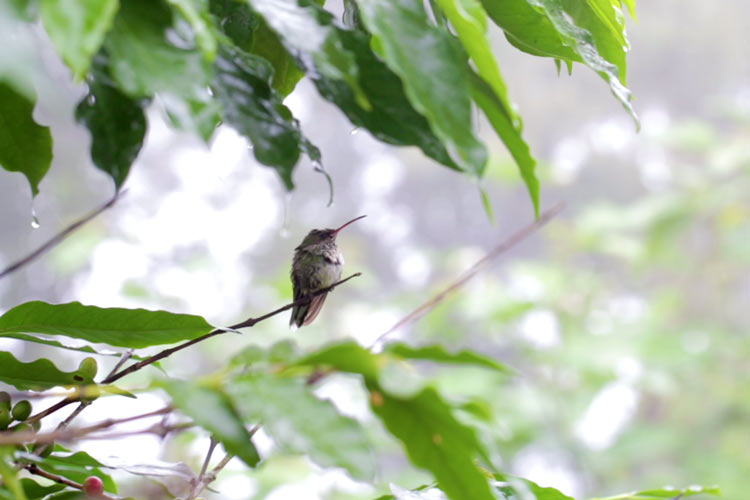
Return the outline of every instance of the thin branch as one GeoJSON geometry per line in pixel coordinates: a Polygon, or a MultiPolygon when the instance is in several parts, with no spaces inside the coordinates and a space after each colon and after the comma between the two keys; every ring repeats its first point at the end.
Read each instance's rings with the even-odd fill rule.
{"type": "Polygon", "coordinates": [[[219,442],[212,436],[210,439],[209,447],[198,477],[194,479],[190,494],[187,498],[187,500],[194,500],[200,493],[204,485],[203,482],[205,478],[209,463],[215,449],[219,442]]]}
{"type": "Polygon", "coordinates": [[[84,427],[74,429],[66,428],[45,433],[36,433],[32,431],[25,431],[0,434],[0,445],[31,443],[50,443],[54,441],[67,441],[87,435],[119,424],[165,414],[170,413],[173,409],[170,407],[163,408],[142,414],[116,419],[107,419],[96,424],[84,427]]]}
{"type": "Polygon", "coordinates": [[[242,328],[248,327],[252,327],[258,323],[277,315],[296,306],[307,303],[314,297],[331,291],[342,284],[356,277],[361,276],[361,273],[356,273],[335,283],[328,287],[316,291],[291,303],[256,318],[249,318],[241,322],[226,328],[220,328],[201,336],[172,348],[166,349],[150,357],[131,365],[127,368],[104,379],[100,384],[110,384],[119,379],[144,367],[154,363],[186,348],[215,336],[242,328]]]}
{"type": "MultiPolygon", "coordinates": [[[[210,448],[209,453],[200,474],[190,495],[187,500],[192,500],[195,498],[214,481],[223,468],[236,456],[228,452],[225,456],[209,473],[206,473],[206,467],[210,458],[213,448],[210,448]]],[[[261,425],[256,425],[249,431],[250,437],[251,437],[257,432],[261,425]]],[[[212,438],[212,443],[216,442],[212,438]]]]}
{"type": "Polygon", "coordinates": [[[450,295],[456,292],[493,260],[525,239],[546,224],[563,210],[565,204],[559,203],[543,212],[536,221],[513,234],[489,252],[466,271],[445,289],[433,296],[397,322],[373,342],[371,349],[388,335],[408,324],[415,322],[433,309],[450,295]]]}
{"type": "MultiPolygon", "coordinates": [[[[82,491],[84,487],[83,485],[70,480],[62,476],[45,471],[37,466],[36,464],[26,464],[23,468],[32,474],[40,476],[61,484],[63,484],[82,491]]],[[[117,498],[104,493],[103,493],[97,497],[106,500],[117,500],[117,498]]]]}
{"type": "Polygon", "coordinates": [[[26,256],[12,264],[0,272],[0,279],[8,275],[26,265],[38,257],[56,246],[72,233],[79,228],[115,204],[125,193],[125,190],[118,193],[105,204],[82,218],[77,220],[55,235],[40,247],[26,256]]]}

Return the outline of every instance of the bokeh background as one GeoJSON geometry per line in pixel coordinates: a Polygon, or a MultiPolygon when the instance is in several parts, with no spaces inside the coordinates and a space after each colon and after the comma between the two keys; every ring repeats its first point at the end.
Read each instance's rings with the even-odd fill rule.
{"type": "MultiPolygon", "coordinates": [[[[564,200],[565,214],[506,255],[416,325],[391,335],[414,343],[441,342],[453,348],[470,347],[492,355],[519,371],[514,379],[456,368],[432,374],[444,390],[488,401],[497,418],[484,424],[483,439],[510,471],[579,498],[665,485],[720,484],[727,499],[744,499],[750,489],[750,81],[750,4],[742,1],[659,0],[639,2],[637,22],[629,21],[630,52],[628,81],[641,122],[640,133],[597,75],[580,66],[558,76],[553,62],[517,52],[496,33],[497,56],[525,122],[525,135],[540,162],[543,208],[564,200]]],[[[240,336],[225,335],[168,359],[163,368],[171,375],[183,378],[212,372],[247,343],[269,344],[291,336],[303,346],[316,346],[333,339],[353,337],[365,345],[533,217],[532,207],[511,160],[487,124],[476,122],[492,153],[486,180],[479,184],[427,160],[418,150],[385,146],[351,124],[304,80],[286,101],[323,154],[324,166],[334,181],[335,203],[329,207],[326,179],[304,160],[295,171],[296,191],[286,195],[274,172],[255,163],[247,143],[229,128],[220,128],[209,145],[167,127],[159,101],[150,108],[148,139],[117,205],[33,264],[0,283],[0,312],[27,300],[160,309],[203,315],[215,325],[227,325],[286,303],[292,299],[288,273],[294,247],[311,228],[334,227],[359,214],[369,215],[340,235],[348,271],[364,275],[332,293],[318,321],[298,333],[289,332],[286,317],[277,317],[240,336]],[[494,222],[484,213],[478,188],[487,189],[494,208],[494,222]]],[[[0,172],[0,268],[9,264],[112,195],[111,179],[90,165],[87,132],[73,121],[73,108],[84,89],[70,85],[66,68],[54,56],[42,29],[11,35],[27,38],[36,51],[17,55],[38,69],[36,120],[53,128],[55,160],[34,202],[22,175],[0,172]]],[[[283,456],[261,432],[257,441],[267,461],[253,473],[232,462],[216,485],[215,498],[370,499],[383,492],[352,481],[341,471],[320,470],[302,457],[283,456]]],[[[188,433],[164,443],[150,437],[80,444],[93,455],[114,464],[145,465],[151,473],[166,462],[184,462],[197,469],[207,446],[207,437],[188,433]]],[[[317,391],[365,423],[380,449],[381,483],[415,487],[429,479],[401,458],[402,452],[370,416],[355,379],[333,375],[317,391]]],[[[137,404],[112,398],[85,411],[80,422],[159,408],[159,398],[142,396],[137,404]]],[[[139,497],[160,498],[164,490],[135,474],[119,474],[122,489],[139,497]]],[[[47,351],[2,338],[0,346],[31,360],[47,351]]],[[[61,368],[73,369],[80,359],[71,352],[54,352],[61,368]]],[[[130,387],[136,389],[157,372],[135,376],[130,387]]]]}

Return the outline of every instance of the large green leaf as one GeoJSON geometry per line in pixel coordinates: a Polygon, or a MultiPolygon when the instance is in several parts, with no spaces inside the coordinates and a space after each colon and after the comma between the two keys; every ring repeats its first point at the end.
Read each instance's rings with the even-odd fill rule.
{"type": "Polygon", "coordinates": [[[414,396],[407,398],[398,398],[381,391],[377,387],[370,385],[372,410],[382,421],[391,434],[401,441],[412,463],[431,472],[437,481],[439,487],[453,500],[495,500],[486,475],[473,462],[483,454],[482,447],[472,429],[461,424],[453,416],[451,407],[443,401],[434,389],[426,388],[414,396]]]}
{"type": "Polygon", "coordinates": [[[624,16],[621,10],[612,5],[612,0],[589,0],[585,1],[573,0],[563,0],[563,6],[566,12],[577,26],[589,32],[593,38],[596,49],[603,58],[617,67],[619,81],[624,85],[626,81],[627,68],[626,63],[626,55],[629,49],[629,44],[625,33],[624,16]]]}
{"type": "Polygon", "coordinates": [[[426,117],[433,131],[446,146],[453,160],[463,169],[479,177],[483,174],[488,155],[483,145],[475,136],[472,130],[472,115],[469,78],[469,68],[461,45],[446,31],[433,26],[430,22],[421,1],[417,0],[387,1],[375,0],[358,0],[357,4],[363,21],[373,36],[372,44],[392,70],[401,77],[406,94],[414,107],[426,117]]]}
{"type": "Polygon", "coordinates": [[[70,372],[60,371],[50,360],[43,358],[30,362],[23,362],[16,359],[10,352],[0,351],[0,381],[12,385],[20,390],[30,390],[39,391],[59,386],[66,386],[79,385],[83,383],[90,383],[90,377],[88,373],[84,373],[78,370],[70,372]]]}
{"type": "Polygon", "coordinates": [[[19,93],[11,86],[0,80],[0,166],[10,171],[23,173],[27,178],[34,196],[38,193],[38,186],[50,167],[52,159],[52,138],[49,128],[38,125],[32,117],[34,102],[25,96],[19,93]]]}
{"type": "Polygon", "coordinates": [[[391,343],[384,346],[384,352],[398,356],[406,359],[427,360],[455,364],[465,364],[474,365],[494,370],[504,374],[509,374],[513,372],[509,368],[493,359],[469,350],[464,350],[454,353],[448,352],[442,345],[434,345],[418,347],[414,347],[403,343],[391,343]]]}
{"type": "MultiPolygon", "coordinates": [[[[494,94],[485,97],[490,101],[480,106],[488,116],[493,112],[500,112],[501,116],[490,120],[497,134],[506,145],[519,167],[522,177],[528,188],[536,215],[539,213],[539,193],[538,182],[534,173],[536,163],[522,137],[522,122],[508,96],[506,85],[493,54],[487,32],[487,16],[479,0],[437,0],[438,4],[455,29],[466,51],[473,61],[481,78],[494,94]],[[484,109],[489,103],[493,103],[489,110],[484,109]],[[501,123],[494,124],[498,118],[501,123]]],[[[472,95],[476,92],[476,76],[472,74],[472,95]]]]}
{"type": "MultiPolygon", "coordinates": [[[[357,103],[354,93],[345,82],[333,80],[321,75],[312,73],[311,77],[321,95],[338,106],[347,116],[355,126],[362,127],[368,130],[379,140],[396,145],[416,145],[428,156],[453,169],[459,169],[446,150],[444,145],[432,130],[425,117],[416,111],[405,94],[404,86],[400,78],[383,63],[371,50],[368,35],[360,30],[349,31],[336,28],[342,46],[354,54],[360,73],[361,87],[372,107],[368,109],[363,108],[357,103]]],[[[323,10],[319,18],[326,15],[323,10]]]]}
{"type": "Polygon", "coordinates": [[[119,7],[119,0],[41,0],[40,14],[45,29],[58,52],[72,71],[75,78],[80,80],[85,77],[93,57],[99,49],[119,7]]]}
{"type": "Polygon", "coordinates": [[[246,0],[250,6],[264,18],[267,24],[278,36],[280,40],[289,52],[302,61],[307,68],[308,73],[316,72],[330,79],[344,81],[353,91],[358,104],[365,109],[370,109],[371,106],[360,86],[360,80],[357,65],[352,54],[343,48],[335,29],[330,23],[330,14],[325,13],[320,7],[310,0],[246,0]]]}
{"type": "Polygon", "coordinates": [[[143,309],[103,308],[83,305],[78,302],[54,305],[39,301],[32,301],[20,305],[0,316],[0,333],[37,333],[47,335],[61,335],[114,346],[133,348],[141,348],[192,339],[209,332],[213,329],[202,317],[191,315],[170,313],[165,311],[151,311],[143,309]]]}
{"type": "Polygon", "coordinates": [[[302,135],[298,124],[287,107],[283,105],[281,96],[271,88],[272,68],[268,62],[261,57],[243,52],[233,47],[226,46],[221,49],[215,63],[215,76],[213,87],[217,97],[224,107],[223,114],[225,121],[251,140],[255,157],[260,162],[275,168],[288,189],[293,189],[292,173],[302,151],[306,152],[313,160],[320,160],[320,152],[302,135]]]}
{"type": "Polygon", "coordinates": [[[146,99],[133,99],[124,94],[116,87],[107,74],[106,57],[100,53],[96,58],[88,83],[88,93],[76,107],[76,119],[86,125],[91,135],[91,157],[96,167],[110,175],[118,191],[129,174],[130,168],[141,150],[146,130],[146,120],[144,109],[147,104],[146,99]]]}
{"type": "Polygon", "coordinates": [[[262,57],[271,63],[274,69],[273,74],[273,88],[277,90],[283,97],[292,92],[299,81],[305,74],[300,68],[281,42],[276,33],[272,31],[264,21],[261,21],[260,25],[255,29],[252,44],[250,51],[255,54],[262,57]]]}
{"type": "Polygon", "coordinates": [[[513,114],[506,101],[499,99],[496,93],[480,76],[472,74],[471,87],[472,96],[477,105],[481,108],[496,132],[502,139],[519,168],[520,174],[528,190],[535,212],[535,216],[539,215],[539,182],[535,174],[536,160],[532,155],[529,146],[522,137],[520,127],[514,120],[513,114]]]}
{"type": "Polygon", "coordinates": [[[509,41],[522,50],[535,55],[551,57],[569,62],[582,62],[598,73],[609,85],[612,92],[635,119],[635,114],[630,103],[630,92],[623,84],[625,73],[624,53],[627,49],[619,41],[624,34],[624,26],[619,35],[614,35],[610,28],[612,23],[602,21],[586,2],[570,0],[519,0],[503,2],[492,0],[481,0],[487,12],[495,23],[503,29],[509,41]],[[566,5],[571,8],[571,13],[565,10],[566,5]],[[594,30],[594,35],[587,27],[594,30]]]}
{"type": "Polygon", "coordinates": [[[258,452],[252,442],[250,433],[246,429],[231,401],[225,393],[213,388],[200,386],[189,382],[175,381],[169,381],[161,384],[171,397],[174,405],[190,417],[200,426],[207,430],[218,440],[222,443],[228,452],[238,456],[250,467],[255,467],[260,460],[258,452]]]}
{"type": "Polygon", "coordinates": [[[270,375],[244,375],[229,382],[227,390],[237,408],[247,422],[260,423],[264,429],[283,450],[306,454],[315,462],[323,466],[343,467],[355,478],[370,479],[374,476],[375,464],[366,433],[355,420],[340,415],[331,403],[316,398],[303,380],[270,375]]]}
{"type": "Polygon", "coordinates": [[[181,48],[169,43],[166,38],[166,32],[172,28],[172,13],[164,3],[147,0],[128,0],[123,2],[110,32],[105,40],[104,46],[110,57],[110,73],[118,83],[120,88],[132,97],[149,97],[158,92],[165,92],[189,99],[204,99],[210,77],[210,65],[198,50],[181,48]]]}

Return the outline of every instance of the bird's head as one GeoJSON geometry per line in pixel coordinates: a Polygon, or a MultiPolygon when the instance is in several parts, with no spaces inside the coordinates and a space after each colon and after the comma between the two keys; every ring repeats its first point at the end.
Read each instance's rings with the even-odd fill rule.
{"type": "Polygon", "coordinates": [[[335,229],[325,228],[327,229],[314,229],[310,231],[299,246],[298,248],[303,248],[320,244],[329,241],[334,242],[338,234],[343,228],[356,221],[367,216],[363,215],[349,221],[335,229]]]}

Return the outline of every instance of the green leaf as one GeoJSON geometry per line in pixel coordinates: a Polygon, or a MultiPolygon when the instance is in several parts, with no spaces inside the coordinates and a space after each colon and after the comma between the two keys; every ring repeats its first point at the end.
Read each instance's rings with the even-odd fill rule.
{"type": "Polygon", "coordinates": [[[106,492],[117,493],[117,485],[110,476],[102,471],[105,466],[85,452],[77,452],[70,454],[66,454],[54,453],[48,457],[42,458],[29,454],[22,454],[21,461],[36,463],[41,468],[51,473],[63,476],[71,480],[82,484],[88,476],[98,476],[102,481],[106,492]]]}
{"type": "Polygon", "coordinates": [[[244,348],[238,353],[231,358],[229,364],[232,366],[241,366],[248,367],[258,363],[287,363],[294,359],[299,357],[297,344],[290,340],[282,340],[267,348],[263,348],[256,345],[250,345],[244,348]]]}
{"type": "Polygon", "coordinates": [[[542,487],[532,481],[525,479],[507,475],[497,474],[494,476],[499,480],[495,483],[495,487],[502,496],[500,500],[518,500],[531,497],[537,500],[575,500],[552,487],[542,487]]]}
{"type": "Polygon", "coordinates": [[[106,68],[103,55],[99,55],[95,62],[88,84],[88,94],[81,100],[76,109],[76,119],[86,125],[91,135],[91,157],[96,167],[110,175],[119,191],[128,175],[131,166],[139,154],[146,131],[146,120],[144,110],[147,100],[135,100],[122,93],[113,83],[106,73],[106,68]]]}
{"type": "Polygon", "coordinates": [[[215,76],[213,87],[217,98],[224,107],[223,114],[225,121],[251,140],[255,157],[260,162],[275,168],[288,189],[293,189],[292,173],[302,151],[315,160],[319,160],[320,152],[302,136],[299,126],[289,110],[282,103],[282,99],[271,87],[272,69],[269,63],[259,56],[245,53],[233,47],[226,46],[221,48],[215,63],[215,76]]]}
{"type": "Polygon", "coordinates": [[[431,25],[420,0],[405,0],[397,2],[385,2],[378,0],[357,0],[363,22],[373,36],[372,44],[392,70],[401,77],[406,94],[415,109],[425,116],[435,134],[446,146],[453,160],[463,169],[477,176],[483,175],[487,160],[487,153],[483,145],[475,136],[472,130],[472,113],[469,89],[469,69],[461,45],[447,32],[431,25]]]}
{"type": "Polygon", "coordinates": [[[305,74],[282,44],[278,37],[268,26],[265,22],[261,20],[260,25],[254,30],[252,45],[250,51],[270,62],[274,69],[273,74],[273,88],[279,92],[282,96],[286,96],[292,92],[299,81],[305,74]]]}
{"type": "Polygon", "coordinates": [[[199,425],[210,432],[214,437],[222,443],[227,451],[239,457],[250,467],[255,467],[260,460],[258,452],[252,442],[252,437],[245,427],[230,399],[224,392],[211,388],[180,381],[168,381],[160,385],[168,392],[174,405],[190,417],[199,425]]]}
{"type": "Polygon", "coordinates": [[[382,62],[371,50],[368,35],[360,30],[349,31],[336,29],[343,47],[353,53],[360,71],[361,87],[372,107],[368,110],[358,105],[354,93],[344,82],[329,79],[322,75],[312,74],[311,76],[320,94],[340,108],[355,126],[366,128],[379,140],[394,145],[416,145],[428,156],[453,169],[460,170],[431,128],[426,118],[416,111],[405,94],[402,80],[382,62]]]}
{"type": "Polygon", "coordinates": [[[375,472],[375,464],[366,433],[355,420],[340,415],[331,403],[316,398],[303,380],[267,375],[247,375],[232,380],[226,388],[236,406],[246,421],[260,424],[281,449],[291,452],[307,454],[314,462],[326,467],[344,467],[354,478],[371,479],[375,472]]]}
{"type": "Polygon", "coordinates": [[[50,485],[44,486],[29,478],[22,478],[20,482],[26,496],[31,499],[41,498],[45,496],[59,491],[65,488],[65,485],[54,483],[50,485]]]}
{"type": "Polygon", "coordinates": [[[512,110],[506,106],[506,102],[500,99],[490,86],[478,75],[472,73],[471,86],[471,91],[473,99],[482,110],[498,135],[503,141],[517,165],[521,176],[527,188],[537,217],[539,213],[539,182],[535,174],[536,160],[531,154],[530,148],[521,135],[520,125],[514,121],[512,110]]]}
{"type": "Polygon", "coordinates": [[[50,167],[52,159],[52,138],[49,128],[38,125],[32,117],[34,102],[18,92],[6,83],[0,80],[0,166],[9,171],[23,173],[27,178],[34,196],[39,193],[38,186],[50,167]]]}
{"type": "Polygon", "coordinates": [[[43,358],[30,362],[23,362],[16,359],[10,352],[0,351],[0,381],[12,385],[20,390],[27,390],[40,391],[59,386],[71,386],[86,383],[85,377],[77,371],[65,372],[58,369],[50,360],[43,358]]]}
{"type": "Polygon", "coordinates": [[[670,499],[677,499],[697,495],[708,494],[717,496],[721,495],[720,487],[714,486],[708,486],[694,485],[683,489],[667,488],[647,490],[627,493],[605,497],[591,499],[594,500],[647,500],[670,499]]]}
{"type": "Polygon", "coordinates": [[[362,374],[366,380],[375,381],[378,377],[380,369],[383,363],[377,358],[379,357],[353,341],[346,341],[327,346],[299,360],[294,364],[297,366],[315,366],[332,367],[340,371],[362,374]]]}
{"type": "Polygon", "coordinates": [[[415,347],[402,343],[391,343],[384,346],[384,352],[408,359],[427,360],[445,363],[462,364],[469,364],[491,369],[499,372],[503,374],[511,374],[512,370],[491,358],[465,349],[455,353],[449,353],[442,345],[434,345],[419,347],[415,347]]]}
{"type": "Polygon", "coordinates": [[[371,393],[370,401],[372,410],[382,421],[391,434],[401,441],[412,463],[431,472],[437,481],[439,487],[453,500],[495,500],[485,474],[474,464],[475,459],[483,455],[482,447],[472,429],[461,424],[453,416],[451,407],[444,402],[433,388],[426,388],[411,398],[394,397],[382,392],[375,386],[369,385],[371,393]]]}
{"type": "Polygon", "coordinates": [[[183,98],[203,100],[207,93],[206,89],[210,80],[210,65],[199,51],[178,47],[168,42],[165,33],[172,28],[172,15],[165,3],[148,0],[128,0],[122,4],[113,26],[105,41],[104,46],[110,57],[110,73],[123,91],[133,97],[150,97],[157,92],[167,92],[183,98]]]}
{"type": "MultiPolygon", "coordinates": [[[[536,216],[539,212],[538,183],[534,174],[535,161],[521,135],[522,127],[521,119],[508,96],[507,87],[494,57],[487,33],[487,16],[479,0],[436,0],[440,7],[454,27],[468,54],[474,62],[481,78],[495,95],[479,96],[489,100],[482,108],[487,116],[498,112],[502,115],[490,120],[497,134],[506,145],[520,169],[522,176],[529,190],[536,216]],[[494,124],[499,119],[500,123],[494,124]],[[490,109],[484,109],[490,105],[490,109]]],[[[471,74],[472,96],[476,93],[476,75],[471,74]]],[[[488,214],[492,213],[486,197],[483,192],[483,203],[488,214]]]]}
{"type": "Polygon", "coordinates": [[[626,55],[630,46],[625,33],[624,15],[619,7],[614,7],[611,0],[588,0],[582,2],[578,0],[562,0],[565,11],[577,26],[590,32],[597,50],[604,59],[617,67],[619,81],[624,85],[626,81],[626,55]]]}
{"type": "Polygon", "coordinates": [[[570,47],[564,43],[562,37],[548,17],[536,6],[537,0],[519,0],[509,1],[481,0],[483,7],[492,20],[502,29],[509,42],[521,50],[534,55],[555,58],[568,61],[582,61],[577,53],[570,47]]]}
{"type": "Polygon", "coordinates": [[[495,222],[495,217],[494,212],[489,194],[487,192],[484,188],[480,186],[479,189],[481,199],[484,210],[490,222],[494,224],[495,222]]]}
{"type": "Polygon", "coordinates": [[[509,41],[522,50],[535,55],[558,58],[567,62],[582,62],[598,73],[609,85],[612,92],[637,122],[637,118],[630,103],[630,92],[623,84],[625,67],[623,58],[616,51],[625,52],[624,45],[616,45],[617,39],[596,16],[583,15],[590,11],[579,10],[579,7],[589,9],[588,3],[571,0],[530,0],[507,2],[500,2],[492,0],[482,0],[482,4],[495,23],[503,29],[509,41]],[[585,27],[595,28],[596,36],[585,27]],[[618,65],[622,65],[622,71],[618,70],[618,65]],[[599,53],[599,47],[603,50],[604,54],[599,53]],[[566,6],[571,8],[570,12],[566,11],[566,6]],[[585,26],[580,26],[575,23],[580,22],[585,26]]]}
{"type": "Polygon", "coordinates": [[[41,0],[40,14],[44,27],[57,51],[72,71],[75,79],[80,80],[84,78],[89,68],[92,59],[101,46],[105,36],[112,24],[119,6],[119,0],[41,0]]]}
{"type": "Polygon", "coordinates": [[[330,23],[330,14],[322,14],[323,10],[310,0],[246,0],[253,10],[260,14],[265,20],[267,24],[277,35],[288,51],[301,61],[307,68],[308,73],[312,73],[311,66],[319,73],[327,78],[345,82],[354,93],[357,103],[366,110],[372,108],[360,86],[360,80],[357,65],[352,54],[343,48],[336,31],[330,23]]]}
{"type": "Polygon", "coordinates": [[[54,305],[39,301],[32,301],[20,305],[0,316],[0,334],[9,333],[36,333],[46,335],[61,335],[114,346],[133,348],[141,348],[193,339],[209,332],[213,329],[202,317],[190,315],[140,309],[104,308],[83,305],[78,302],[54,305]]]}
{"type": "Polygon", "coordinates": [[[196,43],[202,52],[205,59],[212,62],[217,52],[218,43],[214,35],[213,28],[209,18],[208,4],[207,0],[167,0],[168,3],[176,9],[185,20],[189,23],[192,28],[196,43]]]}
{"type": "Polygon", "coordinates": [[[235,45],[245,51],[250,51],[252,44],[254,31],[262,20],[259,16],[252,12],[247,3],[234,1],[218,0],[209,0],[209,7],[210,13],[216,17],[215,24],[221,27],[224,34],[230,38],[235,45]]]}

